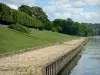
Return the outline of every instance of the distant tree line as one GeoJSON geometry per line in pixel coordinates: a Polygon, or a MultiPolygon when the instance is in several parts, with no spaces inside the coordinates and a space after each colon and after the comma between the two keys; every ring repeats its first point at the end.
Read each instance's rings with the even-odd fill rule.
{"type": "Polygon", "coordinates": [[[90,34],[95,35],[100,35],[100,23],[93,23],[95,24],[91,23],[87,23],[88,27],[90,31],[89,34],[92,35],[90,34]]]}
{"type": "MultiPolygon", "coordinates": [[[[18,10],[12,9],[8,6],[6,4],[3,3],[0,3],[0,23],[2,23],[2,24],[12,25],[13,24],[13,26],[10,26],[12,28],[17,29],[13,27],[16,27],[18,25],[18,27],[22,27],[23,28],[22,26],[19,26],[19,25],[22,25],[27,27],[36,28],[36,29],[44,30],[45,29],[45,30],[50,30],[54,32],[64,33],[63,34],[69,34],[69,35],[88,36],[88,35],[95,35],[96,32],[95,32],[95,29],[91,28],[91,26],[88,23],[79,23],[79,22],[74,22],[71,18],[69,18],[65,20],[65,19],[55,19],[55,20],[51,21],[48,19],[48,17],[41,7],[38,7],[38,6],[33,6],[33,7],[31,7],[26,5],[22,5],[18,8],[18,10]],[[14,26],[14,23],[16,26],[14,26]],[[16,24],[17,23],[17,25],[16,24]],[[18,25],[18,24],[20,24],[18,25]]],[[[19,30],[21,31],[20,28],[17,28],[19,30]]],[[[24,29],[26,29],[25,27],[24,29]]]]}
{"type": "Polygon", "coordinates": [[[53,24],[53,28],[54,30],[59,32],[62,33],[72,35],[86,36],[88,35],[88,31],[87,24],[85,23],[74,22],[72,19],[68,18],[67,20],[60,19],[56,19],[52,22],[53,24]]]}

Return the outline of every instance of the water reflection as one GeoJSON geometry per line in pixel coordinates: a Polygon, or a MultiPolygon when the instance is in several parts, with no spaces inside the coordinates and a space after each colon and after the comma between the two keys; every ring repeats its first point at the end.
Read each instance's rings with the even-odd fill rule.
{"type": "Polygon", "coordinates": [[[81,57],[82,53],[82,51],[80,52],[75,56],[77,57],[72,58],[74,59],[70,61],[69,64],[68,64],[62,69],[58,75],[69,75],[72,69],[76,66],[78,61],[81,57]]]}
{"type": "Polygon", "coordinates": [[[84,46],[82,56],[80,59],[77,59],[77,57],[74,59],[73,59],[71,63],[64,68],[60,74],[61,75],[100,75],[100,36],[96,36],[92,37],[89,37],[89,43],[88,41],[87,45],[84,46]],[[78,64],[77,62],[78,60],[78,64]]]}

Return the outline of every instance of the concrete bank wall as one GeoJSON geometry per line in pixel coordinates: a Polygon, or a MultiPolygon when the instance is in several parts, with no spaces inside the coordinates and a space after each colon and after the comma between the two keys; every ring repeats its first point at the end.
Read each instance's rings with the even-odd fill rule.
{"type": "Polygon", "coordinates": [[[77,47],[73,50],[66,54],[65,54],[58,58],[56,60],[46,64],[46,65],[43,66],[42,71],[42,75],[57,75],[62,68],[67,64],[68,64],[70,60],[72,60],[73,57],[77,55],[77,53],[81,50],[83,46],[87,41],[87,39],[85,40],[77,47]]]}

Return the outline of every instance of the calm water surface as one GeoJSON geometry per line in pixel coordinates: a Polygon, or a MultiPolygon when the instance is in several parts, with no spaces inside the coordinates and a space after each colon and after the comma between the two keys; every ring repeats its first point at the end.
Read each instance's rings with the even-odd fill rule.
{"type": "Polygon", "coordinates": [[[65,67],[61,72],[59,75],[100,75],[100,36],[94,36],[89,38],[89,42],[85,45],[82,51],[83,51],[80,55],[80,52],[71,62],[69,62],[71,63],[66,66],[65,67]]]}

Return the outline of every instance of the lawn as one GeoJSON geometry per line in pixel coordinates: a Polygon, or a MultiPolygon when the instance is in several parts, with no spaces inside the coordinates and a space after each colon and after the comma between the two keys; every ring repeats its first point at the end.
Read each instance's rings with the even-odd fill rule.
{"type": "Polygon", "coordinates": [[[31,29],[31,32],[30,32],[29,36],[26,36],[27,35],[24,35],[17,31],[15,31],[6,27],[0,27],[0,53],[3,53],[15,51],[28,48],[39,46],[48,44],[57,42],[62,41],[66,40],[64,41],[71,41],[69,40],[80,38],[77,36],[72,36],[61,34],[56,32],[46,31],[47,30],[41,31],[33,29],[31,29]],[[31,38],[29,37],[30,36],[31,36],[35,38],[31,38]]]}
{"type": "Polygon", "coordinates": [[[61,41],[65,41],[63,40],[67,41],[78,38],[78,36],[72,36],[63,34],[56,32],[49,31],[45,30],[41,31],[34,29],[32,29],[30,35],[31,36],[37,39],[39,39],[43,41],[48,41],[46,42],[51,43],[61,41]]]}

